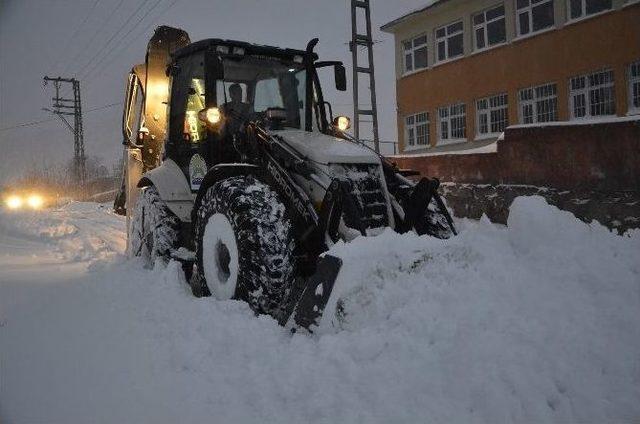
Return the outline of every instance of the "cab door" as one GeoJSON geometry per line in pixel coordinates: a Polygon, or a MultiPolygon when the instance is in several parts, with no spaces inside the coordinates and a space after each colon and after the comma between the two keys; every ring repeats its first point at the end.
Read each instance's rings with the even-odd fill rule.
{"type": "Polygon", "coordinates": [[[198,112],[206,107],[205,77],[204,54],[199,52],[189,56],[180,58],[172,68],[171,97],[169,112],[169,135],[166,147],[166,157],[174,161],[183,171],[193,192],[197,191],[207,171],[205,156],[208,134],[205,124],[198,119],[198,112]]]}

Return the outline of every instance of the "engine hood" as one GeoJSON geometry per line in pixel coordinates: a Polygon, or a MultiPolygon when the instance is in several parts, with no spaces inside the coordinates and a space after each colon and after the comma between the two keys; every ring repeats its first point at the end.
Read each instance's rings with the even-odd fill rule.
{"type": "Polygon", "coordinates": [[[283,138],[287,144],[304,156],[314,161],[325,164],[334,163],[359,163],[378,164],[380,161],[377,155],[370,150],[357,144],[324,134],[316,132],[310,132],[299,130],[283,130],[271,132],[272,134],[277,135],[283,138]]]}

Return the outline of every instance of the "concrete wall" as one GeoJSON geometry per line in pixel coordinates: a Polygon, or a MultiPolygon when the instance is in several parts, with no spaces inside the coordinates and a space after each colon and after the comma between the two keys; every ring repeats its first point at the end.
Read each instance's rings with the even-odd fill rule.
{"type": "Polygon", "coordinates": [[[419,112],[430,112],[430,140],[432,147],[437,141],[437,108],[461,102],[467,104],[466,125],[467,139],[472,140],[476,137],[475,118],[475,100],[504,92],[508,93],[510,124],[518,123],[517,93],[520,89],[546,83],[557,83],[559,120],[569,120],[568,82],[570,77],[609,68],[614,70],[616,93],[616,110],[619,117],[628,112],[628,97],[627,68],[630,63],[640,58],[640,2],[627,3],[622,0],[614,0],[614,10],[573,22],[566,22],[566,0],[555,0],[555,27],[532,36],[515,38],[515,8],[513,0],[504,0],[507,35],[507,44],[477,52],[472,51],[471,17],[475,13],[502,2],[493,0],[449,0],[393,27],[396,46],[398,127],[401,151],[404,146],[404,117],[419,112]],[[435,28],[459,19],[463,20],[465,53],[461,58],[439,64],[435,63],[434,33],[435,28]],[[408,75],[402,75],[402,41],[421,34],[428,34],[428,68],[408,75]]]}
{"type": "Polygon", "coordinates": [[[497,153],[484,154],[448,155],[421,157],[414,156],[396,157],[392,159],[399,167],[417,170],[424,176],[436,177],[445,182],[483,184],[509,184],[528,185],[566,189],[586,188],[613,191],[627,190],[640,191],[640,119],[632,121],[622,121],[589,125],[564,125],[540,127],[524,127],[508,128],[504,140],[498,141],[497,153]]]}

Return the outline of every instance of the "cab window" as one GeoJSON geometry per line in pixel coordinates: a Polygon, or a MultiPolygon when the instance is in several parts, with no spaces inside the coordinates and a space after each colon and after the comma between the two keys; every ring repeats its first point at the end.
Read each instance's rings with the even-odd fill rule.
{"type": "Polygon", "coordinates": [[[199,143],[203,141],[206,136],[206,127],[204,123],[198,119],[198,112],[205,108],[205,102],[204,79],[198,78],[192,78],[188,93],[186,104],[186,110],[184,124],[183,138],[192,143],[199,143]]]}
{"type": "Polygon", "coordinates": [[[205,107],[204,60],[204,54],[198,54],[183,58],[177,62],[173,72],[171,100],[169,118],[169,142],[178,148],[203,142],[206,132],[204,127],[198,119],[197,115],[199,111],[205,107]]]}

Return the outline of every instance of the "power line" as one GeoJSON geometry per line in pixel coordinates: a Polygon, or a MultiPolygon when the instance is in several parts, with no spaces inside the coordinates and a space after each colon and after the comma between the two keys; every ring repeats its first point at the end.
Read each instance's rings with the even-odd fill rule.
{"type": "Polygon", "coordinates": [[[87,51],[87,49],[93,42],[96,38],[104,29],[116,12],[122,5],[124,2],[124,0],[120,0],[116,7],[112,10],[108,17],[103,22],[99,29],[94,32],[92,37],[89,40],[78,52],[73,59],[68,62],[67,65],[62,73],[66,74],[71,64],[79,59],[83,52],[87,51]]]}
{"type": "MultiPolygon", "coordinates": [[[[115,46],[100,59],[92,68],[87,71],[83,77],[84,79],[88,79],[91,75],[96,69],[100,69],[100,67],[113,52],[121,46],[122,42],[127,40],[128,35],[154,10],[163,0],[157,0],[135,24],[117,41],[115,46]]],[[[113,57],[116,57],[124,51],[124,49],[120,49],[120,51],[113,57]]]]}
{"type": "MultiPolygon", "coordinates": [[[[176,3],[181,0],[173,0],[171,3],[152,19],[146,27],[142,31],[137,33],[132,39],[137,39],[144,34],[166,13],[172,8],[174,7],[176,3]]],[[[104,72],[105,68],[101,67],[97,73],[93,75],[87,74],[87,79],[85,80],[85,84],[92,81],[103,72],[104,72]]],[[[122,48],[113,56],[112,60],[120,55],[133,45],[131,42],[122,48]]],[[[130,34],[135,27],[135,26],[126,33],[123,40],[130,34]]],[[[139,22],[135,24],[137,26],[139,22]]],[[[91,86],[88,87],[91,88],[91,86]]]]}
{"type": "MultiPolygon", "coordinates": [[[[76,28],[72,34],[71,34],[63,45],[64,46],[68,45],[78,34],[80,30],[88,20],[98,4],[102,0],[95,0],[91,8],[85,17],[82,21],[76,28]]],[[[55,71],[55,67],[56,69],[60,63],[62,59],[61,55],[55,62],[54,64],[48,67],[51,71],[55,71]]],[[[52,74],[55,72],[51,72],[52,74]]]]}
{"type": "Polygon", "coordinates": [[[0,131],[4,131],[8,130],[37,125],[48,122],[50,122],[58,119],[56,118],[50,118],[48,119],[47,119],[25,123],[17,124],[12,126],[0,128],[0,131]]]}
{"type": "MultiPolygon", "coordinates": [[[[0,128],[0,131],[4,131],[21,128],[33,126],[57,120],[57,118],[51,118],[47,119],[17,124],[12,126],[0,128]]],[[[122,102],[114,103],[93,108],[85,110],[84,113],[88,113],[109,108],[120,105],[122,105],[122,102]]]]}
{"type": "MultiPolygon", "coordinates": [[[[150,0],[143,0],[139,5],[137,9],[131,14],[129,16],[111,36],[101,48],[96,50],[96,52],[86,65],[81,70],[77,72],[77,75],[80,75],[83,71],[89,67],[89,69],[85,75],[85,76],[91,73],[91,72],[104,58],[108,56],[110,52],[107,49],[111,43],[121,32],[138,13],[150,0]],[[105,54],[104,55],[101,60],[95,63],[94,62],[101,54],[105,54]],[[90,65],[94,65],[90,67],[90,65]]],[[[156,0],[156,2],[151,9],[152,9],[163,0],[156,0]]],[[[146,13],[144,16],[146,17],[146,13]]]]}

